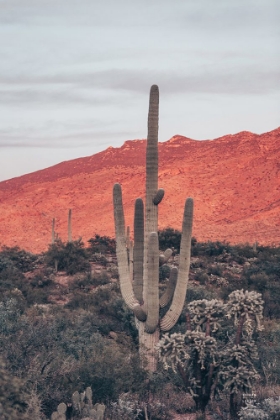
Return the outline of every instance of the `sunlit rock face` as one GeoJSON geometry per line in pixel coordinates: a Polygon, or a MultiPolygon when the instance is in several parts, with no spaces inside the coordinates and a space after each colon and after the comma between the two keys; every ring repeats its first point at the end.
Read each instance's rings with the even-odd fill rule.
{"type": "MultiPolygon", "coordinates": [[[[233,243],[241,243],[280,244],[280,128],[260,135],[247,132],[242,132],[212,140],[197,141],[178,135],[165,142],[159,144],[159,187],[165,189],[165,196],[159,207],[159,227],[163,228],[169,226],[181,229],[182,210],[186,197],[190,196],[194,198],[195,206],[193,235],[199,240],[223,240],[233,243]]],[[[83,238],[85,243],[97,233],[101,235],[114,236],[112,193],[113,183],[118,182],[122,184],[127,225],[133,226],[134,200],[138,197],[144,197],[145,159],[146,142],[142,140],[128,140],[119,148],[110,148],[92,156],[61,163],[52,167],[0,183],[0,245],[17,246],[33,252],[38,252],[46,250],[51,240],[52,219],[56,220],[56,232],[62,240],[67,240],[67,225],[68,209],[72,208],[72,239],[83,238]]]]}

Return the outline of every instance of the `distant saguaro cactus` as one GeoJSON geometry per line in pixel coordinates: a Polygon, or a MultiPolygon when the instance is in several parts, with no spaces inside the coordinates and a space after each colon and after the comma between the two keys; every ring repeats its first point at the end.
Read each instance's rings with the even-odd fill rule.
{"type": "Polygon", "coordinates": [[[69,209],[68,214],[68,242],[72,242],[72,209],[69,209]]]}
{"type": "Polygon", "coordinates": [[[55,242],[55,218],[53,218],[52,221],[52,232],[51,243],[54,244],[55,242]]]}
{"type": "Polygon", "coordinates": [[[128,306],[135,314],[139,334],[140,356],[142,361],[146,360],[150,371],[156,370],[157,362],[157,352],[155,347],[159,340],[159,330],[168,331],[175,325],[181,313],[185,299],[189,274],[193,207],[193,201],[190,197],[186,200],[183,218],[180,259],[179,268],[172,268],[168,287],[165,294],[159,300],[159,264],[168,260],[172,252],[168,249],[163,256],[159,257],[158,232],[158,206],[164,195],[164,189],[158,189],[158,125],[159,91],[157,85],[152,85],[150,93],[148,124],[148,132],[146,158],[146,185],[145,218],[143,199],[137,198],[135,202],[134,225],[134,239],[133,258],[128,258],[126,230],[122,200],[122,192],[120,184],[115,184],[113,191],[114,211],[116,238],[116,249],[121,290],[123,298],[128,306]],[[160,321],[159,317],[159,308],[170,304],[169,309],[160,321]]]}

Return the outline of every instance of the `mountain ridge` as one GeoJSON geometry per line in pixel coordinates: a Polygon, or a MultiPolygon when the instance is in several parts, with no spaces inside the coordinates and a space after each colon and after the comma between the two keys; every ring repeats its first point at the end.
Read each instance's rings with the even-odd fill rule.
{"type": "MultiPolygon", "coordinates": [[[[198,240],[225,240],[232,243],[247,242],[252,243],[256,241],[263,244],[278,244],[280,240],[280,221],[278,216],[280,207],[280,128],[261,134],[256,134],[246,131],[209,140],[195,140],[177,134],[167,141],[159,143],[159,187],[165,188],[165,197],[159,208],[159,228],[170,226],[180,230],[184,203],[187,196],[192,196],[195,202],[194,233],[198,240]]],[[[114,236],[112,197],[112,187],[115,182],[121,182],[123,189],[123,196],[127,224],[133,226],[134,201],[139,195],[144,199],[145,179],[145,154],[146,140],[126,140],[121,147],[111,147],[94,155],[63,162],[48,168],[5,181],[0,182],[0,245],[17,246],[35,252],[46,250],[51,238],[51,222],[55,217],[57,233],[63,240],[67,240],[67,209],[72,208],[73,239],[83,236],[85,242],[97,233],[103,235],[114,236]]]]}

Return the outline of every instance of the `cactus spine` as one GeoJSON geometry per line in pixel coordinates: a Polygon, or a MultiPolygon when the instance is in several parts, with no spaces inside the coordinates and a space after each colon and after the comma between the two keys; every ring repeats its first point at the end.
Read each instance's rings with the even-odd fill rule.
{"type": "MultiPolygon", "coordinates": [[[[185,299],[189,272],[193,207],[193,201],[190,197],[186,200],[183,219],[180,260],[179,270],[173,269],[169,287],[160,302],[158,285],[159,279],[159,267],[160,261],[158,239],[158,206],[164,195],[164,189],[158,189],[158,125],[159,93],[157,85],[152,85],[150,93],[147,145],[146,156],[146,186],[145,219],[144,224],[144,205],[141,198],[136,199],[134,217],[134,234],[133,267],[132,272],[127,256],[125,223],[122,199],[122,192],[120,184],[114,184],[113,194],[116,242],[119,276],[122,295],[127,305],[135,314],[139,334],[140,352],[142,363],[146,360],[148,371],[155,371],[157,366],[157,354],[156,345],[159,340],[159,331],[169,331],[176,323],[182,310],[185,299]],[[163,318],[159,321],[159,308],[168,305],[172,299],[171,305],[163,318]]],[[[166,261],[172,252],[168,251],[160,258],[166,261]]]]}

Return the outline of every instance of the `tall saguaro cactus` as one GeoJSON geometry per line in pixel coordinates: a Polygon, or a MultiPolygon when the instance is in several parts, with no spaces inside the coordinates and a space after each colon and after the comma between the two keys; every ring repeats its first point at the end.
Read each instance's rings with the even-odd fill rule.
{"type": "MultiPolygon", "coordinates": [[[[163,296],[159,300],[159,262],[160,264],[158,237],[158,206],[164,195],[164,189],[158,189],[158,125],[159,91],[157,85],[152,85],[150,92],[150,96],[148,120],[148,131],[146,157],[146,189],[145,212],[144,217],[144,205],[141,197],[135,200],[133,264],[132,269],[128,257],[126,232],[121,188],[120,184],[115,184],[113,191],[114,211],[116,238],[116,248],[121,291],[123,297],[127,305],[135,313],[139,335],[140,356],[143,363],[146,359],[148,370],[152,371],[156,370],[157,362],[157,354],[156,345],[159,340],[159,331],[169,331],[176,323],[182,310],[185,299],[189,274],[193,207],[193,200],[189,197],[185,203],[182,228],[182,233],[179,269],[172,268],[168,287],[163,296]],[[160,321],[159,317],[159,308],[171,304],[168,310],[160,321]]],[[[160,257],[167,259],[170,254],[167,250],[165,257],[160,257]]]]}

